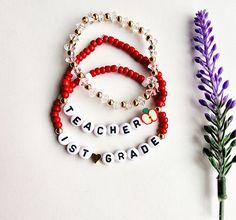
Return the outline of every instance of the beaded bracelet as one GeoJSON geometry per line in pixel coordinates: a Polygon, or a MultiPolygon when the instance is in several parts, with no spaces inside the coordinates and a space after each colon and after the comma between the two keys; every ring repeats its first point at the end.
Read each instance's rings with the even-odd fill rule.
{"type": "MultiPolygon", "coordinates": [[[[106,164],[110,164],[114,162],[114,161],[121,162],[127,159],[131,160],[135,160],[141,155],[145,155],[151,151],[151,148],[155,148],[159,143],[160,138],[163,139],[168,127],[168,120],[165,112],[160,112],[160,108],[156,108],[159,110],[158,114],[158,118],[159,124],[158,133],[159,137],[155,135],[148,138],[147,143],[140,144],[137,148],[133,147],[128,149],[127,151],[121,150],[117,150],[114,154],[110,152],[103,153],[102,155],[93,153],[91,149],[87,147],[81,147],[75,142],[73,140],[69,135],[63,132],[61,120],[59,114],[62,105],[65,104],[65,99],[60,99],[62,100],[57,99],[54,103],[51,114],[52,120],[56,129],[55,131],[58,135],[58,139],[59,143],[63,145],[67,145],[67,152],[73,155],[79,154],[82,159],[87,159],[91,158],[95,163],[100,159],[106,164]]],[[[158,120],[152,118],[148,109],[144,109],[142,116],[143,122],[149,124],[153,121],[158,120]]],[[[72,74],[67,71],[64,76],[62,83],[63,83],[65,79],[67,80],[76,87],[79,83],[78,77],[72,81],[72,74]]],[[[67,113],[71,114],[71,106],[70,109],[67,113]]],[[[126,128],[123,125],[122,128],[126,128]]],[[[127,127],[126,129],[123,131],[127,131],[127,127]]],[[[72,89],[70,93],[74,90],[72,89]]],[[[87,124],[88,125],[89,121],[87,124]]]]}

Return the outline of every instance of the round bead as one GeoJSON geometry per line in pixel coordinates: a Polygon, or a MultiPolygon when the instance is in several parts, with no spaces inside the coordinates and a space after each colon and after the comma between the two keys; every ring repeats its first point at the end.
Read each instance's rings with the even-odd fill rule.
{"type": "Polygon", "coordinates": [[[108,165],[113,163],[115,158],[114,155],[114,154],[107,152],[108,153],[104,153],[102,156],[102,160],[104,164],[108,165]]]}
{"type": "Polygon", "coordinates": [[[154,135],[154,136],[149,137],[147,143],[148,141],[149,146],[151,146],[153,148],[157,147],[159,143],[160,138],[159,137],[154,135]]]}
{"type": "Polygon", "coordinates": [[[117,16],[117,20],[120,24],[121,23],[123,19],[122,16],[117,16]]]}
{"type": "Polygon", "coordinates": [[[134,106],[138,106],[139,105],[139,101],[137,99],[133,100],[133,102],[134,106]]]}
{"type": "Polygon", "coordinates": [[[121,107],[124,108],[126,107],[126,102],[124,101],[121,102],[121,107]]]}
{"type": "Polygon", "coordinates": [[[138,32],[141,34],[145,33],[144,32],[144,28],[143,27],[139,27],[138,32]]]}
{"type": "Polygon", "coordinates": [[[90,90],[92,88],[91,84],[87,84],[87,86],[86,84],[84,88],[87,90],[90,90]]]}
{"type": "Polygon", "coordinates": [[[94,124],[91,122],[86,120],[86,121],[83,122],[81,127],[82,131],[84,131],[86,133],[92,133],[92,132],[94,129],[94,124]]]}
{"type": "Polygon", "coordinates": [[[92,153],[92,151],[87,147],[84,147],[80,148],[79,152],[79,156],[83,159],[89,159],[91,157],[92,153]]]}
{"type": "Polygon", "coordinates": [[[119,126],[116,124],[111,124],[107,126],[107,133],[109,136],[113,136],[118,135],[119,131],[119,126]]]}
{"type": "Polygon", "coordinates": [[[132,128],[135,130],[143,126],[143,123],[139,117],[136,117],[132,119],[130,123],[132,128]]]}
{"type": "Polygon", "coordinates": [[[96,127],[95,125],[94,132],[95,136],[102,137],[106,135],[107,131],[107,129],[105,125],[97,125],[96,127]]]}
{"type": "Polygon", "coordinates": [[[63,110],[66,115],[71,116],[75,114],[75,108],[69,103],[67,103],[63,108],[63,110]]]}
{"type": "Polygon", "coordinates": [[[97,92],[96,96],[98,97],[96,98],[100,98],[98,99],[102,98],[102,92],[97,92]]]}
{"type": "Polygon", "coordinates": [[[63,129],[61,128],[56,128],[55,131],[56,134],[58,135],[62,133],[63,131],[63,129]]]}
{"type": "Polygon", "coordinates": [[[139,151],[135,148],[133,147],[127,150],[127,158],[132,161],[133,161],[139,158],[139,151]]]}
{"type": "Polygon", "coordinates": [[[144,97],[146,101],[147,100],[150,99],[150,95],[146,93],[144,93],[144,97]]]}
{"type": "Polygon", "coordinates": [[[76,114],[72,116],[71,119],[71,123],[72,125],[77,127],[81,125],[83,123],[83,119],[77,114],[76,114]]]}
{"type": "Polygon", "coordinates": [[[68,101],[68,99],[66,98],[61,98],[60,101],[62,104],[66,104],[68,101]]]}
{"type": "Polygon", "coordinates": [[[79,153],[80,147],[78,144],[79,143],[73,142],[71,144],[70,142],[67,146],[67,148],[66,148],[68,153],[72,155],[75,155],[79,153]]]}
{"type": "Polygon", "coordinates": [[[109,99],[107,103],[109,106],[113,106],[114,104],[114,100],[110,99],[110,101],[109,99]]]}
{"type": "Polygon", "coordinates": [[[124,162],[127,158],[127,153],[123,150],[118,150],[114,153],[115,159],[115,161],[118,162],[124,162]]]}
{"type": "Polygon", "coordinates": [[[147,155],[145,154],[149,153],[150,149],[150,147],[147,143],[143,143],[139,145],[138,148],[138,152],[139,150],[140,155],[147,155]]]}
{"type": "Polygon", "coordinates": [[[105,13],[104,17],[106,21],[107,20],[110,20],[111,16],[110,13],[105,13]]]}
{"type": "Polygon", "coordinates": [[[68,134],[63,132],[64,133],[61,133],[58,137],[58,142],[62,145],[66,145],[70,143],[71,142],[71,138],[70,137],[68,134]]]}
{"type": "Polygon", "coordinates": [[[82,22],[86,24],[87,24],[89,20],[87,16],[85,16],[82,18],[82,22]]]}
{"type": "Polygon", "coordinates": [[[128,21],[128,25],[131,29],[133,27],[134,23],[133,21],[128,21]]]}
{"type": "Polygon", "coordinates": [[[130,134],[132,130],[131,125],[128,123],[124,123],[120,125],[120,133],[124,135],[130,134]]]}
{"type": "Polygon", "coordinates": [[[93,19],[97,21],[99,19],[99,15],[96,13],[93,14],[93,19]]]}

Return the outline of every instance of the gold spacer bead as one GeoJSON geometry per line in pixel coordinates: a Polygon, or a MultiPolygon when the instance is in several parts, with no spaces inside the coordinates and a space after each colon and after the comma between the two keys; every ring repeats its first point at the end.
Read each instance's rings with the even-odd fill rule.
{"type": "Polygon", "coordinates": [[[84,74],[81,72],[77,74],[77,76],[79,79],[84,78],[84,74]]]}
{"type": "Polygon", "coordinates": [[[134,22],[130,20],[129,22],[128,20],[128,25],[131,29],[133,27],[134,23],[134,22]]]}
{"type": "Polygon", "coordinates": [[[144,28],[143,27],[139,27],[138,32],[139,34],[143,34],[144,32],[144,28]]]}
{"type": "Polygon", "coordinates": [[[76,66],[76,64],[77,63],[73,62],[71,63],[70,64],[70,65],[72,68],[76,66]]]}
{"type": "Polygon", "coordinates": [[[69,56],[73,53],[69,50],[68,49],[67,53],[69,56]]]}
{"type": "Polygon", "coordinates": [[[77,29],[76,28],[74,32],[76,33],[74,34],[81,35],[81,31],[77,29]]]}
{"type": "Polygon", "coordinates": [[[151,44],[148,49],[151,50],[155,49],[154,48],[153,44],[152,46],[151,44]]]}
{"type": "Polygon", "coordinates": [[[86,16],[85,15],[82,19],[82,21],[85,25],[86,24],[89,22],[89,18],[86,16]]]}
{"type": "Polygon", "coordinates": [[[111,16],[110,13],[106,13],[105,12],[104,17],[106,21],[110,20],[111,16]]]}
{"type": "Polygon", "coordinates": [[[147,85],[147,88],[150,89],[154,88],[154,84],[152,83],[151,83],[147,85]]]}
{"type": "Polygon", "coordinates": [[[144,93],[144,97],[146,101],[147,100],[150,99],[150,95],[146,93],[144,93]]]}
{"type": "Polygon", "coordinates": [[[102,92],[98,91],[100,92],[97,92],[96,96],[98,97],[96,98],[100,98],[98,99],[102,98],[102,92]]]}
{"type": "Polygon", "coordinates": [[[133,100],[133,102],[134,106],[138,106],[139,105],[139,101],[137,99],[133,100]]]}
{"type": "Polygon", "coordinates": [[[162,108],[160,107],[156,107],[156,110],[159,112],[163,111],[162,110],[162,108]]]}
{"type": "Polygon", "coordinates": [[[60,101],[62,104],[66,104],[68,101],[68,99],[66,98],[61,98],[60,101]]]}
{"type": "Polygon", "coordinates": [[[72,40],[70,40],[69,43],[72,44],[75,42],[72,40]]]}
{"type": "Polygon", "coordinates": [[[162,134],[157,135],[161,138],[159,139],[164,139],[166,137],[164,136],[166,135],[162,134]]]}
{"type": "Polygon", "coordinates": [[[113,106],[114,104],[114,100],[110,99],[107,103],[109,106],[113,106]]]}
{"type": "Polygon", "coordinates": [[[92,88],[91,84],[87,84],[87,86],[86,84],[84,88],[87,90],[90,90],[92,88]]]}
{"type": "Polygon", "coordinates": [[[119,23],[121,23],[123,19],[122,16],[117,16],[116,18],[119,23]]]}
{"type": "Polygon", "coordinates": [[[149,58],[150,62],[155,62],[156,60],[156,58],[152,56],[149,58]]]}
{"type": "Polygon", "coordinates": [[[158,74],[159,73],[155,70],[152,71],[152,76],[157,76],[158,74]]]}
{"type": "Polygon", "coordinates": [[[97,21],[99,19],[99,15],[96,13],[93,14],[93,19],[97,21]]]}
{"type": "Polygon", "coordinates": [[[147,35],[146,38],[147,42],[148,41],[151,39],[151,35],[147,35]]]}
{"type": "Polygon", "coordinates": [[[127,102],[123,101],[120,103],[122,108],[125,108],[126,107],[126,103],[127,102]]]}
{"type": "Polygon", "coordinates": [[[56,128],[55,131],[56,134],[58,135],[62,133],[63,131],[63,129],[61,128],[56,128]]]}

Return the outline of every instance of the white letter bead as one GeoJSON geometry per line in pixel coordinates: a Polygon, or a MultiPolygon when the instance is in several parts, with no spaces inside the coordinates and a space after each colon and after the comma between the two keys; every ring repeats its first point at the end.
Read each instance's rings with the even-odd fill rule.
{"type": "Polygon", "coordinates": [[[143,124],[143,123],[139,117],[136,117],[132,119],[130,125],[131,123],[131,126],[134,130],[140,128],[143,124]]]}
{"type": "Polygon", "coordinates": [[[74,155],[78,154],[78,153],[80,149],[80,145],[79,147],[78,143],[74,142],[70,143],[67,145],[67,152],[72,155],[74,155]]]}
{"type": "Polygon", "coordinates": [[[77,127],[81,125],[83,122],[82,118],[78,115],[76,114],[72,116],[71,119],[71,123],[72,125],[77,127]]]}
{"type": "Polygon", "coordinates": [[[152,147],[154,148],[157,147],[157,146],[159,143],[160,138],[157,136],[152,136],[148,138],[148,144],[152,147]]]}
{"type": "Polygon", "coordinates": [[[102,159],[103,163],[108,165],[114,162],[114,155],[111,153],[105,153],[102,155],[102,159]]]}
{"type": "Polygon", "coordinates": [[[111,124],[107,126],[107,134],[111,136],[117,135],[119,132],[119,126],[116,124],[111,124]]]}
{"type": "Polygon", "coordinates": [[[117,150],[114,155],[115,157],[115,161],[120,162],[122,162],[126,160],[127,158],[127,153],[123,150],[117,150]]]}
{"type": "Polygon", "coordinates": [[[94,124],[92,122],[88,121],[84,121],[82,124],[81,129],[86,133],[92,133],[92,132],[94,129],[94,124]]]}
{"type": "Polygon", "coordinates": [[[68,104],[65,104],[63,110],[66,115],[71,116],[75,114],[75,109],[70,103],[66,103],[68,104]]]}
{"type": "Polygon", "coordinates": [[[106,135],[107,130],[105,125],[97,125],[96,127],[95,125],[94,132],[95,136],[102,137],[106,135]]]}
{"type": "Polygon", "coordinates": [[[138,147],[138,150],[141,155],[145,155],[149,153],[150,149],[150,146],[146,143],[142,143],[144,144],[140,144],[138,147]]]}
{"type": "Polygon", "coordinates": [[[121,124],[120,127],[120,133],[124,135],[130,134],[132,129],[130,124],[128,123],[123,123],[125,124],[121,124]]]}
{"type": "Polygon", "coordinates": [[[137,159],[139,156],[139,151],[135,148],[131,148],[127,150],[127,157],[128,159],[133,161],[137,159]]]}
{"type": "Polygon", "coordinates": [[[66,145],[70,143],[71,142],[71,138],[69,137],[70,136],[65,133],[61,133],[58,137],[58,142],[62,145],[66,145]]]}
{"type": "Polygon", "coordinates": [[[82,147],[81,149],[80,147],[79,156],[83,159],[89,159],[91,157],[92,153],[90,149],[86,147],[82,147]]]}

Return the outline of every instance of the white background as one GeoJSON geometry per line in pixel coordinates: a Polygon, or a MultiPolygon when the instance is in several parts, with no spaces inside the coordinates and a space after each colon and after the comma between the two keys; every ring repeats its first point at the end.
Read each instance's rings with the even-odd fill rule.
{"type": "MultiPolygon", "coordinates": [[[[0,82],[1,105],[0,124],[1,133],[0,160],[0,220],[95,220],[158,220],[188,219],[195,220],[210,220],[217,219],[218,206],[216,192],[216,174],[201,152],[203,143],[200,127],[204,122],[203,109],[198,106],[197,101],[200,95],[196,88],[197,84],[194,74],[190,36],[193,16],[197,10],[207,8],[210,12],[210,17],[213,21],[218,49],[221,53],[220,64],[224,66],[224,78],[230,79],[230,94],[236,99],[235,78],[236,24],[236,2],[232,0],[224,1],[169,1],[150,0],[142,1],[77,1],[60,1],[0,0],[0,63],[1,67],[0,82]],[[65,68],[63,45],[74,26],[86,13],[97,11],[115,11],[130,18],[151,29],[152,34],[158,38],[158,62],[166,80],[169,94],[166,109],[170,123],[167,137],[149,158],[142,158],[135,162],[105,166],[100,163],[96,164],[68,155],[56,140],[49,117],[51,105],[58,92],[58,85],[65,68]]],[[[121,110],[113,111],[89,97],[81,88],[73,93],[73,100],[84,115],[96,123],[121,122],[128,120],[137,113],[137,109],[126,112],[121,110]]],[[[98,139],[93,136],[84,134],[78,129],[68,127],[82,143],[90,145],[97,152],[112,151],[116,148],[126,148],[131,144],[135,145],[154,132],[153,127],[146,128],[125,138],[108,138],[98,139]]],[[[94,80],[97,86],[118,99],[134,97],[143,90],[129,79],[112,73],[94,80]]],[[[84,70],[108,64],[118,64],[127,65],[141,72],[140,66],[121,51],[105,45],[83,62],[84,70]]],[[[143,53],[147,53],[143,40],[115,26],[103,24],[87,28],[81,39],[80,48],[84,47],[92,39],[103,34],[111,34],[134,45],[143,53]]],[[[236,220],[236,177],[236,169],[234,165],[227,178],[228,196],[226,203],[226,220],[236,220]]]]}

